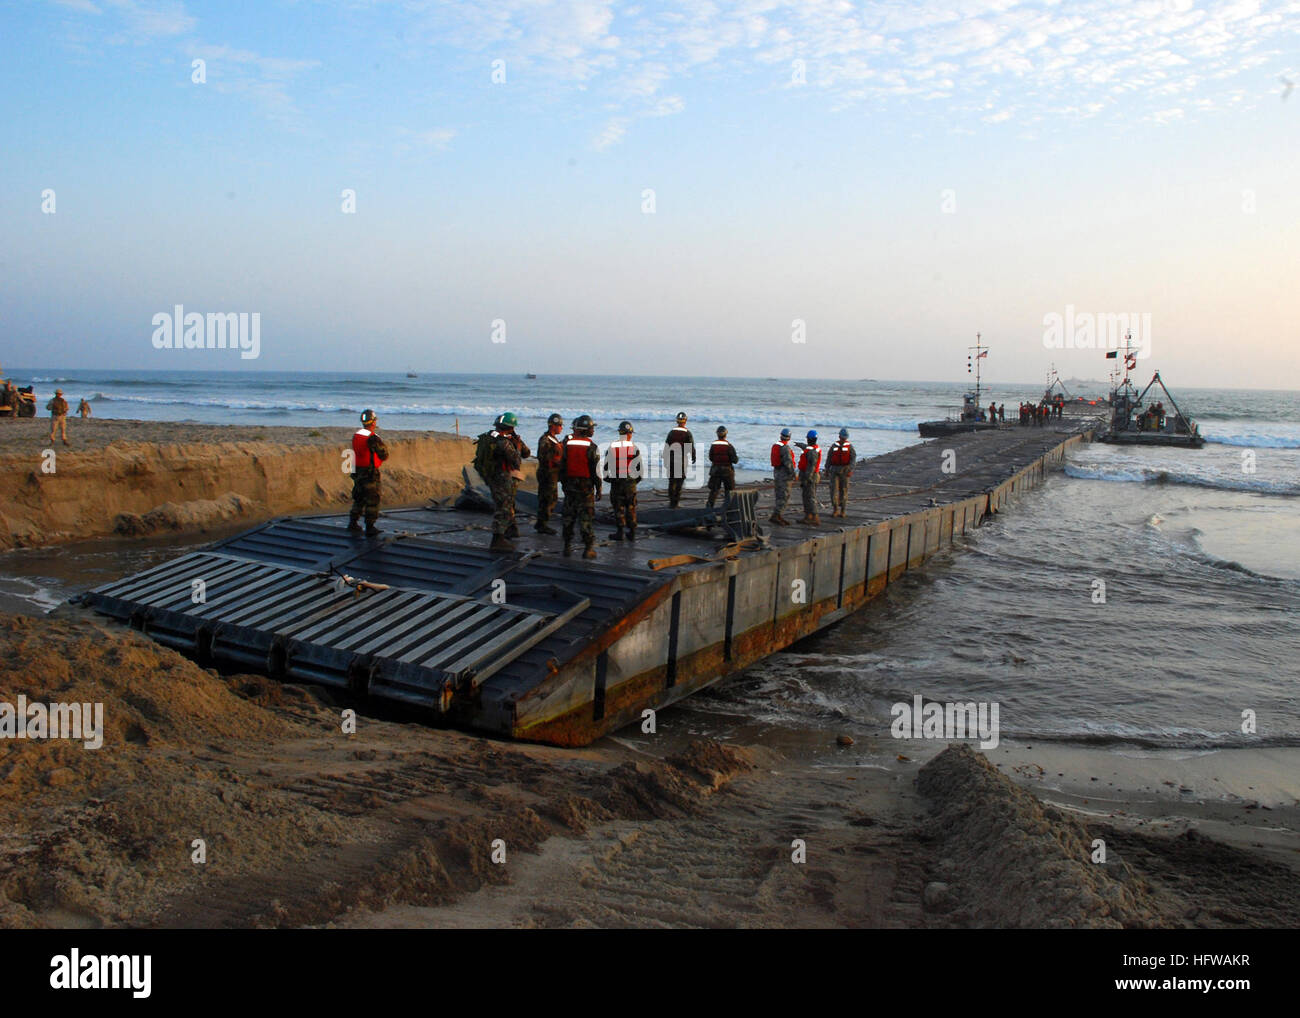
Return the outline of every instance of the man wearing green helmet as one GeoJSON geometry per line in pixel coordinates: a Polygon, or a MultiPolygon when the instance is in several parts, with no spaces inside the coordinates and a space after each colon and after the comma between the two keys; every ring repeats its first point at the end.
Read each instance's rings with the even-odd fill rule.
{"type": "Polygon", "coordinates": [[[493,430],[489,432],[489,454],[486,459],[488,475],[483,478],[488,486],[494,502],[493,537],[490,547],[492,551],[511,551],[515,548],[510,539],[519,536],[515,516],[518,481],[522,476],[522,461],[532,454],[516,433],[517,417],[513,412],[505,412],[495,420],[493,430]]]}

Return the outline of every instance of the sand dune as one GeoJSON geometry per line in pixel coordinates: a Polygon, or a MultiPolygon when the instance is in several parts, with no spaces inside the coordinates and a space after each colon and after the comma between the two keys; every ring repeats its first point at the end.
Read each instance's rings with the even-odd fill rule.
{"type": "MultiPolygon", "coordinates": [[[[134,535],[168,531],[200,531],[232,520],[254,522],[282,514],[344,507],[350,499],[351,481],[342,471],[342,453],[349,445],[351,430],[205,425],[95,419],[69,422],[70,447],[48,443],[48,420],[0,420],[0,479],[5,491],[0,517],[0,548],[36,546],[116,533],[134,535]]],[[[391,454],[384,476],[386,506],[408,505],[456,493],[461,487],[461,467],[472,459],[472,440],[448,434],[384,431],[391,454]]]]}

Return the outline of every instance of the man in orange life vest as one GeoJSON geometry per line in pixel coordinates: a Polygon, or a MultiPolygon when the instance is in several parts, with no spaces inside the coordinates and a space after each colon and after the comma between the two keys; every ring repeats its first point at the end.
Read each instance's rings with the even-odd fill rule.
{"type": "Polygon", "coordinates": [[[593,436],[596,425],[590,416],[584,414],[573,420],[573,433],[563,440],[560,466],[560,479],[564,493],[563,522],[563,555],[571,555],[574,526],[578,525],[585,546],[584,558],[594,559],[594,524],[595,502],[601,496],[600,455],[593,436]]]}
{"type": "Polygon", "coordinates": [[[844,517],[846,508],[849,483],[856,461],[856,453],[849,441],[849,431],[841,427],[838,440],[828,450],[826,472],[830,482],[832,511],[832,517],[844,517]]]}
{"type": "Polygon", "coordinates": [[[692,434],[686,427],[687,415],[680,411],[676,416],[676,426],[670,430],[666,439],[663,452],[663,461],[669,481],[668,486],[669,508],[677,508],[679,503],[687,474],[686,453],[688,446],[691,465],[696,462],[696,449],[692,434]]]}
{"type": "Polygon", "coordinates": [[[796,468],[794,450],[790,443],[791,433],[790,429],[786,428],[780,432],[780,441],[771,446],[771,462],[774,473],[774,508],[770,518],[772,522],[782,526],[789,525],[783,516],[783,511],[788,502],[791,487],[796,477],[796,468]]]}
{"type": "Polygon", "coordinates": [[[708,483],[708,495],[706,506],[714,507],[719,487],[724,489],[724,505],[735,485],[734,467],[738,460],[738,454],[733,445],[726,438],[727,430],[723,425],[716,429],[717,438],[711,445],[709,451],[710,471],[708,483]]]}
{"type": "Polygon", "coordinates": [[[625,527],[628,540],[634,541],[637,522],[637,485],[642,475],[643,469],[640,450],[632,440],[633,425],[625,420],[618,425],[619,439],[608,446],[602,468],[603,475],[610,483],[610,502],[615,515],[616,529],[612,536],[614,540],[623,541],[625,527]]]}
{"type": "Polygon", "coordinates": [[[364,513],[366,524],[366,536],[374,536],[381,531],[374,525],[378,517],[381,497],[380,465],[387,459],[389,454],[383,441],[377,433],[378,423],[374,410],[366,409],[361,415],[362,427],[352,436],[353,478],[352,503],[348,531],[360,531],[359,520],[364,513]]]}
{"type": "Polygon", "coordinates": [[[554,511],[557,500],[557,487],[562,449],[562,442],[559,436],[563,428],[563,418],[557,413],[552,413],[548,419],[548,430],[539,437],[537,454],[538,510],[535,528],[538,533],[553,535],[558,532],[547,524],[554,511]]]}
{"type": "Polygon", "coordinates": [[[811,429],[807,434],[807,441],[799,460],[799,477],[805,514],[802,523],[815,526],[820,525],[817,498],[817,487],[820,476],[821,450],[817,443],[818,433],[811,429]]]}

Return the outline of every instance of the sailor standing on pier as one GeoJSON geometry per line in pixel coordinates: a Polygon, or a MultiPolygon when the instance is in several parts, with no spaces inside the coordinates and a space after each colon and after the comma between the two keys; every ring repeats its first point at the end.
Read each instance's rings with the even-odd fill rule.
{"type": "Polygon", "coordinates": [[[799,477],[805,513],[802,523],[814,526],[820,526],[817,498],[817,487],[820,476],[821,458],[821,450],[817,443],[818,433],[811,429],[806,436],[807,441],[799,460],[799,477]]]}
{"type": "Polygon", "coordinates": [[[552,413],[548,419],[548,429],[539,437],[537,455],[538,508],[535,529],[538,533],[553,535],[557,532],[548,524],[558,500],[557,490],[562,443],[559,436],[563,428],[563,418],[557,413],[552,413]]]}
{"type": "Polygon", "coordinates": [[[690,463],[694,465],[696,461],[696,449],[692,434],[686,426],[687,416],[683,411],[676,414],[676,426],[668,432],[663,451],[663,459],[669,480],[668,485],[669,508],[678,508],[687,473],[686,452],[689,446],[690,463]]]}
{"type": "Polygon", "coordinates": [[[583,414],[573,421],[572,434],[563,440],[560,466],[560,479],[564,494],[563,523],[563,555],[571,555],[574,527],[578,526],[585,546],[584,558],[595,559],[594,542],[594,523],[595,503],[601,496],[600,455],[593,436],[596,425],[591,416],[583,414]]]}
{"type": "Polygon", "coordinates": [[[774,508],[770,518],[773,523],[784,526],[789,524],[782,514],[788,502],[791,487],[796,477],[796,468],[794,450],[790,443],[791,433],[790,428],[784,428],[780,433],[780,441],[771,446],[771,459],[774,475],[774,508]]]}
{"type": "Polygon", "coordinates": [[[856,461],[856,453],[849,441],[849,431],[841,427],[838,440],[828,449],[827,462],[827,470],[831,491],[832,517],[844,517],[846,508],[849,483],[856,461]]]}
{"type": "Polygon", "coordinates": [[[602,469],[605,478],[610,484],[610,502],[615,516],[616,530],[611,536],[618,541],[624,540],[625,528],[628,541],[634,541],[637,523],[637,486],[642,474],[642,457],[639,449],[632,439],[633,425],[625,420],[619,423],[619,439],[608,446],[602,469]]]}
{"type": "Polygon", "coordinates": [[[352,506],[347,530],[355,532],[360,530],[359,520],[364,513],[366,524],[366,536],[376,536],[380,531],[375,524],[378,518],[381,495],[380,465],[387,459],[389,454],[383,441],[377,433],[378,425],[377,417],[373,410],[365,409],[360,418],[362,426],[352,437],[353,470],[352,506]]]}
{"type": "Polygon", "coordinates": [[[511,539],[519,536],[515,517],[517,488],[522,474],[522,461],[532,454],[516,433],[517,417],[513,412],[505,412],[495,420],[493,430],[487,433],[486,458],[487,473],[485,478],[494,501],[493,537],[489,548],[494,551],[514,551],[511,539]]]}
{"type": "Polygon", "coordinates": [[[719,426],[716,432],[717,438],[711,445],[709,451],[710,471],[708,483],[708,496],[706,504],[709,508],[714,507],[719,487],[724,490],[724,507],[735,485],[734,467],[739,458],[736,449],[726,438],[727,430],[724,426],[719,426]]]}

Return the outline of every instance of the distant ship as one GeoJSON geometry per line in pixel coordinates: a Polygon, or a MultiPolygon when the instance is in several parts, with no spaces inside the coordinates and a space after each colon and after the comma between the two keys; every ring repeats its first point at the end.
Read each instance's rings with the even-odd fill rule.
{"type": "Polygon", "coordinates": [[[418,378],[418,375],[412,370],[408,369],[406,373],[406,378],[418,378]]]}
{"type": "Polygon", "coordinates": [[[969,349],[975,351],[968,361],[968,372],[974,370],[976,384],[974,390],[964,394],[960,418],[918,423],[918,431],[922,437],[939,437],[966,432],[995,430],[999,427],[996,420],[986,420],[986,413],[980,402],[980,362],[988,353],[988,348],[983,346],[981,334],[977,332],[977,343],[969,349]]]}
{"type": "Polygon", "coordinates": [[[537,379],[537,375],[533,373],[526,373],[525,378],[529,380],[533,380],[537,379]]]}

